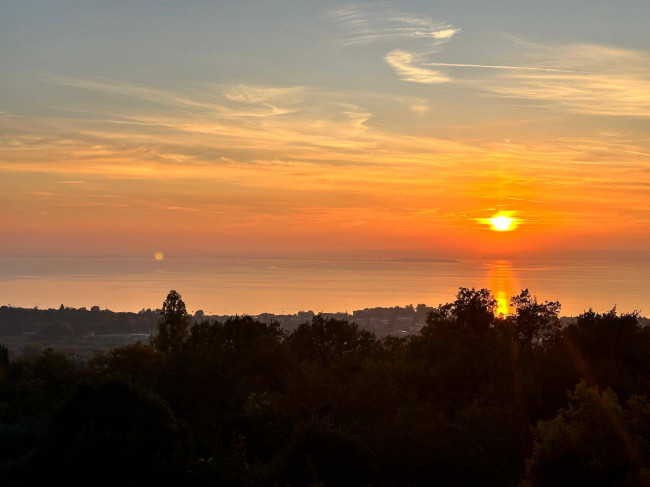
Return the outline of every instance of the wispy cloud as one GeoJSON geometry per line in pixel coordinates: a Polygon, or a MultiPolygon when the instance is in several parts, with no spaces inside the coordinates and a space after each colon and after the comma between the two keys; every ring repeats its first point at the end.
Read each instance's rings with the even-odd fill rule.
{"type": "Polygon", "coordinates": [[[440,62],[428,62],[423,65],[430,66],[453,67],[485,68],[483,69],[496,69],[532,71],[563,72],[567,70],[553,68],[536,67],[526,66],[495,65],[475,64],[447,63],[440,62]]]}
{"type": "Polygon", "coordinates": [[[519,69],[510,74],[482,84],[483,88],[501,96],[545,101],[570,111],[596,115],[602,115],[636,117],[650,117],[650,55],[644,52],[590,44],[555,46],[548,46],[536,44],[524,44],[525,52],[521,54],[537,65],[525,70],[519,69]]]}
{"type": "Polygon", "coordinates": [[[173,90],[166,90],[161,88],[141,85],[108,79],[84,79],[51,74],[41,74],[42,78],[50,82],[65,86],[107,93],[113,93],[125,96],[158,103],[161,102],[171,105],[186,107],[194,107],[221,110],[225,110],[226,107],[210,102],[197,100],[197,99],[180,94],[173,90]]]}
{"type": "Polygon", "coordinates": [[[269,117],[286,114],[294,110],[290,107],[301,101],[306,91],[304,87],[272,87],[256,85],[195,85],[193,90],[184,89],[182,93],[177,90],[152,86],[147,86],[110,79],[84,79],[48,74],[44,74],[40,76],[47,81],[59,85],[105,93],[113,93],[129,98],[165,106],[180,111],[211,111],[224,118],[251,117],[269,117]]]}
{"type": "Polygon", "coordinates": [[[410,39],[422,39],[437,43],[446,41],[452,38],[459,30],[449,23],[437,21],[427,16],[401,12],[388,3],[366,3],[345,6],[334,9],[329,12],[329,17],[343,28],[342,35],[345,43],[350,45],[410,39]]]}
{"type": "Polygon", "coordinates": [[[358,106],[354,104],[346,103],[342,104],[343,109],[342,114],[347,116],[352,121],[353,125],[356,130],[363,130],[367,128],[364,124],[372,117],[371,113],[358,106]]]}
{"type": "Polygon", "coordinates": [[[303,86],[283,88],[264,86],[254,86],[242,84],[224,89],[224,93],[227,98],[234,101],[252,103],[266,103],[281,102],[296,103],[302,100],[305,90],[303,86]]]}
{"type": "Polygon", "coordinates": [[[364,3],[343,6],[330,11],[329,16],[339,26],[344,43],[350,45],[364,45],[374,43],[390,43],[401,48],[393,49],[384,56],[384,61],[389,64],[403,81],[421,83],[443,83],[451,80],[448,76],[436,70],[426,68],[424,62],[425,56],[437,51],[444,44],[461,30],[446,22],[436,21],[429,16],[412,14],[400,11],[390,3],[364,3]],[[405,43],[409,43],[408,50],[403,48],[405,43]]]}
{"type": "Polygon", "coordinates": [[[384,59],[395,71],[401,80],[412,82],[433,84],[450,82],[451,78],[438,71],[426,68],[418,64],[417,55],[403,50],[397,49],[388,53],[384,59]]]}
{"type": "Polygon", "coordinates": [[[461,29],[457,29],[450,26],[446,26],[442,29],[435,31],[432,36],[436,39],[449,39],[455,35],[461,29]]]}
{"type": "Polygon", "coordinates": [[[424,99],[420,98],[400,97],[396,100],[406,105],[409,110],[414,113],[420,116],[425,116],[430,110],[430,106],[428,101],[424,99]]]}

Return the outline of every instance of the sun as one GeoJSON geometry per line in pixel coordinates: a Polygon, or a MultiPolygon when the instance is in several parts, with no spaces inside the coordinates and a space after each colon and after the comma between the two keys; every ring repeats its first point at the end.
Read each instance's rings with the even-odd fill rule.
{"type": "Polygon", "coordinates": [[[510,217],[503,215],[497,215],[488,219],[492,226],[493,230],[501,232],[512,230],[513,228],[514,219],[510,217]]]}
{"type": "Polygon", "coordinates": [[[520,225],[523,220],[516,215],[515,211],[500,211],[488,218],[475,218],[476,222],[487,227],[493,231],[498,232],[508,232],[512,231],[520,225]]]}
{"type": "Polygon", "coordinates": [[[514,212],[508,211],[500,211],[489,218],[481,218],[476,220],[481,223],[490,226],[491,230],[498,232],[508,232],[515,229],[521,221],[520,219],[514,216],[514,212]]]}

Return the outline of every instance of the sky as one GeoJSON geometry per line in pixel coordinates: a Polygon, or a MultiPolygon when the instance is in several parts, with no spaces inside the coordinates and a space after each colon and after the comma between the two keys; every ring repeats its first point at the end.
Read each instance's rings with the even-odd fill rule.
{"type": "Polygon", "coordinates": [[[300,1],[86,1],[2,0],[0,12],[0,255],[13,256],[194,256],[387,252],[433,256],[504,256],[554,253],[640,254],[650,249],[650,8],[647,0],[483,1],[318,2],[300,1]],[[495,233],[486,220],[500,213],[514,218],[513,231],[495,233]]]}

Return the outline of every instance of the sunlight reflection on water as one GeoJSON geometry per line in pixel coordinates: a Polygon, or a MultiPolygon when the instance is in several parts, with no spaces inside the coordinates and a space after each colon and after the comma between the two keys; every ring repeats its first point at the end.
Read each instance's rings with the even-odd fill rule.
{"type": "Polygon", "coordinates": [[[518,293],[518,289],[516,281],[516,273],[513,269],[512,263],[507,260],[497,260],[486,264],[488,275],[488,288],[491,290],[497,301],[497,307],[496,312],[497,316],[505,316],[511,313],[510,301],[511,297],[518,293]]]}

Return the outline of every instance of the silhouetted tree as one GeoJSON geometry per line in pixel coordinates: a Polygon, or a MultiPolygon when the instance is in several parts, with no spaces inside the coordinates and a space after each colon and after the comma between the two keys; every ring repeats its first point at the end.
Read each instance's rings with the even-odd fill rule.
{"type": "Polygon", "coordinates": [[[153,345],[159,350],[165,353],[174,353],[180,350],[188,335],[188,328],[190,321],[185,304],[181,298],[180,294],[174,290],[171,290],[163,304],[161,313],[162,317],[158,324],[158,334],[152,338],[153,345]]]}
{"type": "Polygon", "coordinates": [[[634,394],[650,394],[650,327],[639,325],[637,313],[617,314],[615,308],[605,313],[599,314],[590,310],[577,317],[576,322],[568,327],[563,334],[564,343],[575,362],[580,375],[590,385],[606,385],[612,388],[619,396],[624,398],[634,394]]]}
{"type": "Polygon", "coordinates": [[[4,344],[0,344],[0,367],[5,366],[9,364],[9,360],[8,349],[4,344]]]}
{"type": "Polygon", "coordinates": [[[648,431],[650,415],[650,406],[645,396],[635,396],[630,399],[627,410],[621,406],[615,394],[608,388],[601,394],[596,387],[589,387],[582,381],[569,396],[569,408],[559,410],[555,418],[548,421],[540,421],[535,429],[535,444],[532,458],[528,463],[528,481],[535,486],[566,486],[587,485],[604,486],[617,485],[644,486],[650,479],[650,471],[644,468],[648,460],[648,431]]]}
{"type": "Polygon", "coordinates": [[[172,290],[163,304],[162,315],[157,311],[123,314],[100,310],[21,310],[0,306],[0,332],[22,333],[21,329],[43,330],[69,324],[74,330],[151,329],[159,316],[158,332],[149,345],[136,344],[97,355],[81,369],[63,355],[34,346],[33,356],[18,358],[0,369],[5,373],[0,382],[0,485],[32,485],[39,481],[95,482],[228,486],[369,485],[405,486],[426,485],[650,485],[650,327],[640,325],[637,315],[599,314],[589,311],[560,327],[558,302],[539,303],[526,289],[513,298],[514,315],[495,319],[496,301],[487,289],[460,288],[454,301],[433,309],[425,306],[366,309],[360,316],[404,322],[428,314],[422,333],[381,339],[351,322],[305,313],[298,318],[307,320],[290,334],[276,322],[266,323],[249,316],[224,319],[189,317],[179,294],[172,290]],[[566,407],[566,393],[584,380],[571,395],[570,405],[566,407]]]}
{"type": "Polygon", "coordinates": [[[288,485],[332,485],[346,487],[351,487],[371,485],[372,475],[368,460],[369,453],[364,445],[350,435],[336,430],[329,425],[318,421],[311,421],[307,424],[297,427],[290,444],[285,469],[283,473],[288,485]]]}
{"type": "Polygon", "coordinates": [[[150,346],[138,343],[124,347],[114,349],[108,352],[95,355],[86,365],[86,371],[99,377],[105,375],[117,375],[131,378],[135,383],[152,389],[161,378],[166,355],[156,350],[150,346]]]}
{"type": "Polygon", "coordinates": [[[44,409],[55,407],[62,401],[75,384],[77,379],[74,365],[68,358],[52,349],[48,348],[37,356],[19,358],[11,362],[5,370],[5,383],[0,389],[0,404],[4,404],[0,411],[0,419],[5,415],[10,417],[16,415],[30,416],[37,415],[44,409]]]}
{"type": "Polygon", "coordinates": [[[288,342],[299,357],[318,361],[326,367],[332,360],[343,357],[351,353],[359,351],[365,347],[372,346],[375,342],[375,337],[372,333],[365,330],[360,330],[358,326],[345,320],[339,320],[332,318],[327,319],[319,314],[313,318],[311,323],[301,324],[288,338],[288,342]]]}
{"type": "Polygon", "coordinates": [[[454,303],[446,309],[454,315],[459,325],[479,333],[481,333],[488,329],[495,319],[495,312],[497,305],[497,301],[488,289],[483,288],[479,290],[460,287],[454,303]]]}
{"type": "Polygon", "coordinates": [[[31,472],[26,477],[31,481],[37,479],[79,484],[92,478],[95,485],[114,485],[119,482],[131,485],[141,483],[158,483],[164,481],[166,475],[183,466],[186,453],[184,434],[168,404],[158,396],[147,390],[123,380],[108,378],[96,380],[89,384],[81,384],[52,419],[50,433],[43,448],[32,459],[31,472]]]}
{"type": "Polygon", "coordinates": [[[527,348],[530,352],[534,346],[541,347],[556,341],[560,334],[561,324],[559,317],[559,311],[561,307],[560,302],[550,302],[538,303],[537,298],[531,295],[528,289],[523,289],[519,295],[512,297],[511,303],[515,310],[515,338],[519,342],[521,349],[527,348]]]}

